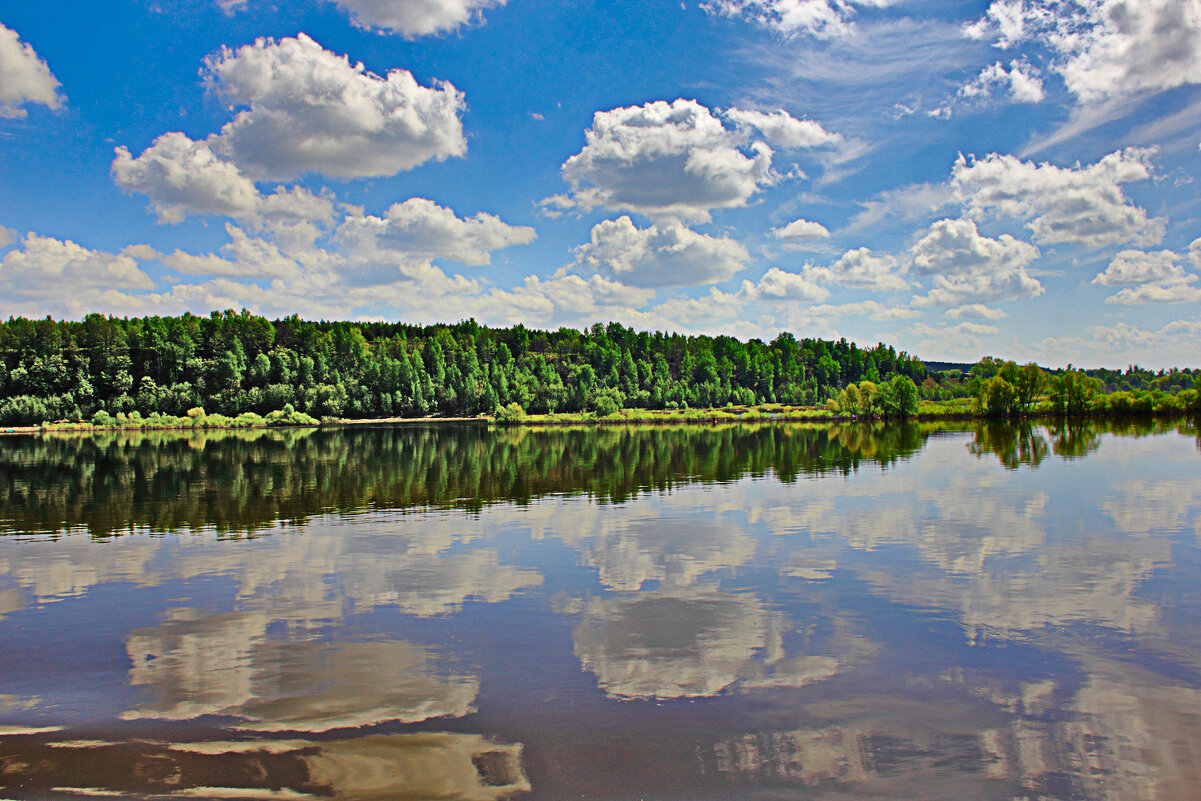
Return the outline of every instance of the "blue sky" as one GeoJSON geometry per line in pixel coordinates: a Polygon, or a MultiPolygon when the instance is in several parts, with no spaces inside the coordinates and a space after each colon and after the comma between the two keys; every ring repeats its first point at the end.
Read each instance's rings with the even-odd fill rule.
{"type": "Polygon", "coordinates": [[[637,328],[769,338],[780,332],[893,344],[928,359],[974,360],[986,354],[1053,365],[1201,366],[1201,234],[1195,181],[1201,166],[1201,0],[707,0],[701,3],[610,0],[116,0],[0,6],[0,314],[76,318],[92,312],[128,316],[243,307],[268,316],[437,322],[473,317],[486,325],[579,326],[615,320],[637,328]]]}

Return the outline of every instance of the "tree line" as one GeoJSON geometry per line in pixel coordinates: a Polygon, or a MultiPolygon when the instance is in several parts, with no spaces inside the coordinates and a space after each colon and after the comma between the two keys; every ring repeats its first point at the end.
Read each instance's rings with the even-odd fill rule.
{"type": "Polygon", "coordinates": [[[674,409],[765,403],[816,405],[835,397],[849,384],[890,385],[898,375],[920,384],[928,375],[921,360],[882,344],[866,349],[844,339],[829,341],[782,333],[770,341],[635,331],[614,322],[583,329],[534,330],[522,325],[491,329],[472,320],[432,326],[376,322],[304,321],[295,316],[274,320],[228,309],[205,316],[116,318],[93,314],[80,321],[13,319],[0,323],[0,425],[26,425],[55,420],[90,420],[96,415],[184,415],[196,407],[232,418],[245,413],[264,414],[289,407],[317,418],[353,418],[487,415],[515,403],[529,413],[584,412],[611,413],[621,408],[674,409]]]}

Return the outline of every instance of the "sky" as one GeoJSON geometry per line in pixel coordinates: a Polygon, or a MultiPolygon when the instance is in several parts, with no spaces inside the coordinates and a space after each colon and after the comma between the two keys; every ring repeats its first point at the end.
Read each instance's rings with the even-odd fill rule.
{"type": "Polygon", "coordinates": [[[639,329],[771,338],[780,333],[892,345],[928,360],[973,361],[987,355],[1050,366],[1201,367],[1201,206],[1201,0],[105,0],[63,0],[56,4],[0,3],[0,316],[173,315],[241,307],[265,316],[434,323],[473,318],[486,325],[554,328],[614,321],[639,329]]]}

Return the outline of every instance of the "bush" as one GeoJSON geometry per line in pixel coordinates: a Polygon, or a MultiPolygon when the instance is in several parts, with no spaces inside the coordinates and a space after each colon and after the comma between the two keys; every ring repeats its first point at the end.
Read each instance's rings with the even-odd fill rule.
{"type": "Polygon", "coordinates": [[[502,423],[509,424],[521,422],[527,418],[527,414],[520,404],[513,402],[506,406],[498,409],[495,415],[495,421],[502,423]]]}
{"type": "Polygon", "coordinates": [[[321,422],[306,413],[296,411],[291,404],[286,404],[283,409],[275,410],[268,413],[263,420],[266,425],[271,426],[318,426],[321,422]]]}
{"type": "Polygon", "coordinates": [[[117,425],[117,420],[105,410],[101,409],[94,414],[91,419],[91,425],[98,427],[113,427],[117,425]]]}

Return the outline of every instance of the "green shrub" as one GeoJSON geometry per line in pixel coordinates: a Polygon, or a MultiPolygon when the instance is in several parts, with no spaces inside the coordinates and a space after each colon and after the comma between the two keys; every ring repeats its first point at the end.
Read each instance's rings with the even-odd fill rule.
{"type": "Polygon", "coordinates": [[[496,422],[509,424],[521,422],[527,418],[527,414],[520,404],[513,402],[505,406],[500,408],[496,411],[495,418],[496,422]]]}

